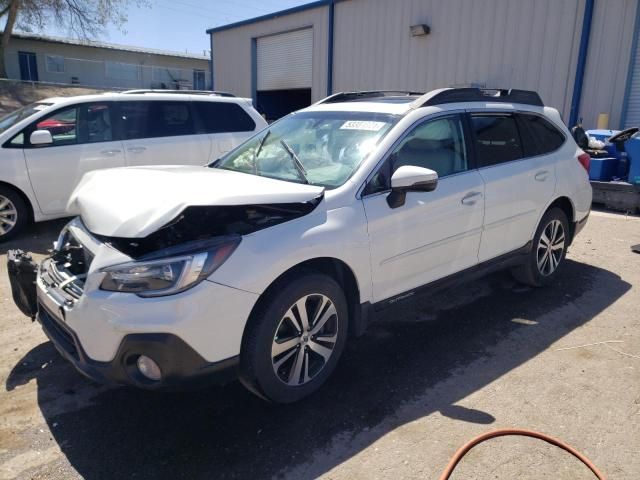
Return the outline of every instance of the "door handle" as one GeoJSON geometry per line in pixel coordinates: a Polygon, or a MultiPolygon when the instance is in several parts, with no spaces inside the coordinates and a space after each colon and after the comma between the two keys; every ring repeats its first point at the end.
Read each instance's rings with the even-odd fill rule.
{"type": "Polygon", "coordinates": [[[475,204],[480,197],[482,197],[482,193],[480,192],[470,192],[462,198],[461,202],[462,204],[470,206],[475,204]]]}
{"type": "Polygon", "coordinates": [[[549,172],[547,170],[543,170],[536,173],[534,178],[535,178],[536,181],[546,181],[549,172]]]}
{"type": "Polygon", "coordinates": [[[141,153],[145,151],[146,149],[146,147],[141,146],[138,146],[134,147],[130,147],[126,150],[129,152],[134,153],[141,153]]]}
{"type": "Polygon", "coordinates": [[[122,151],[119,149],[113,149],[111,150],[105,150],[100,152],[102,155],[107,156],[114,156],[121,153],[122,151]]]}

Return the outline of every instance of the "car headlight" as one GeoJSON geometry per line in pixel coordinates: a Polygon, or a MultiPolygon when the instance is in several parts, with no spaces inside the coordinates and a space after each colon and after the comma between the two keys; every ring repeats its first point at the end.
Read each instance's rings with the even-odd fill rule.
{"type": "Polygon", "coordinates": [[[209,276],[228,259],[240,242],[240,237],[232,237],[206,242],[195,242],[177,247],[169,248],[144,257],[139,260],[101,269],[106,274],[100,286],[102,290],[134,293],[143,297],[151,297],[171,295],[184,291],[196,285],[209,276]]]}

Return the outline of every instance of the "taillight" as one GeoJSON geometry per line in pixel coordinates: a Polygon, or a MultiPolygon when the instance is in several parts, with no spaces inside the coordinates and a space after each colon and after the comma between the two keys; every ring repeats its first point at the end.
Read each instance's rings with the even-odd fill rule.
{"type": "Polygon", "coordinates": [[[589,171],[591,158],[590,158],[589,154],[583,152],[583,153],[578,156],[577,158],[579,162],[584,168],[588,173],[589,171]]]}

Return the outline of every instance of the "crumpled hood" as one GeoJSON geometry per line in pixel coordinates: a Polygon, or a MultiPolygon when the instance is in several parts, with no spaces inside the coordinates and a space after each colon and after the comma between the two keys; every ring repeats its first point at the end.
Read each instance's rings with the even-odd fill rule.
{"type": "Polygon", "coordinates": [[[143,167],[129,167],[92,171],[85,175],[72,194],[67,207],[70,214],[80,215],[85,225],[92,233],[107,236],[130,238],[140,238],[145,237],[172,221],[186,208],[192,206],[227,206],[273,204],[286,204],[311,201],[322,195],[323,187],[300,184],[215,168],[182,166],[147,166],[143,167]]]}

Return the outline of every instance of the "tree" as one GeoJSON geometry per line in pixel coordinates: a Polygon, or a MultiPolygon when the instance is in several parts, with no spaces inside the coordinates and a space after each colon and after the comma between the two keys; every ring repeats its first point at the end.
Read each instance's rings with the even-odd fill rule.
{"type": "Polygon", "coordinates": [[[146,0],[136,0],[132,1],[122,0],[0,0],[0,18],[6,17],[6,21],[0,42],[0,78],[6,78],[5,53],[10,42],[10,38],[15,26],[24,31],[42,30],[46,25],[54,24],[60,28],[67,30],[71,36],[88,40],[102,34],[108,25],[113,24],[120,28],[127,22],[126,7],[131,4],[141,5],[146,4],[146,0]]]}

